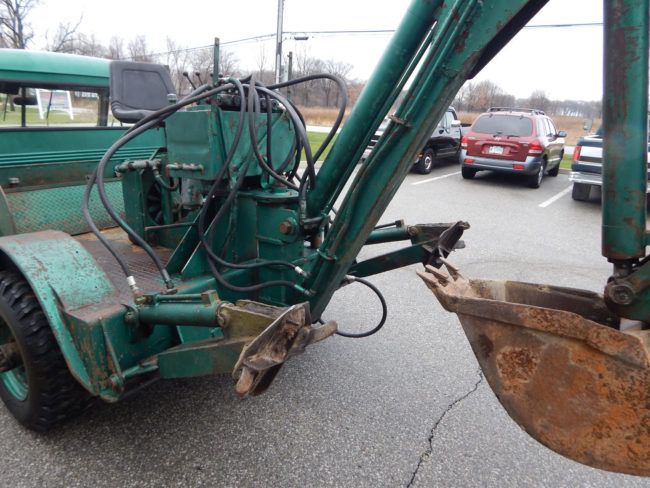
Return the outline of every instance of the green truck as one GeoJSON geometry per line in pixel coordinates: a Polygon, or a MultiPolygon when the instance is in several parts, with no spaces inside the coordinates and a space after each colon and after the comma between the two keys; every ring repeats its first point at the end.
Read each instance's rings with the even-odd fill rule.
{"type": "MultiPolygon", "coordinates": [[[[110,117],[109,102],[109,60],[73,55],[0,48],[0,98],[2,102],[0,124],[0,235],[22,234],[37,231],[52,225],[74,236],[90,231],[81,214],[81,202],[87,180],[104,153],[129,128],[110,117]]],[[[107,190],[114,205],[124,214],[122,187],[115,173],[115,165],[123,160],[148,158],[164,141],[163,130],[154,129],[122,147],[106,168],[107,190]]],[[[91,211],[99,228],[114,226],[95,194],[90,201],[91,211]]]]}

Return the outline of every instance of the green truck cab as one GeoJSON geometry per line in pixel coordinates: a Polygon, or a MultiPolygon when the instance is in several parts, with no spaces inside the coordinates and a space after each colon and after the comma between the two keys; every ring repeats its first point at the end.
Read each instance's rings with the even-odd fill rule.
{"type": "MultiPolygon", "coordinates": [[[[0,49],[0,183],[0,235],[19,234],[54,228],[76,235],[89,230],[81,214],[81,202],[87,179],[104,153],[129,128],[112,119],[109,108],[109,60],[66,54],[7,49],[0,49]]],[[[122,186],[115,176],[114,166],[122,161],[147,158],[165,142],[162,130],[152,129],[121,149],[106,168],[107,189],[116,208],[123,213],[122,186]]],[[[95,196],[91,198],[90,209],[100,228],[114,225],[95,196]]]]}

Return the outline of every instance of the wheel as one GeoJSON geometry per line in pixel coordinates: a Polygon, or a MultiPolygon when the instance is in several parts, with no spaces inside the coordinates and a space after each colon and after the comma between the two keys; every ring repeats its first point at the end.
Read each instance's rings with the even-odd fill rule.
{"type": "Polygon", "coordinates": [[[586,184],[582,183],[573,183],[572,194],[572,199],[578,201],[588,201],[591,189],[591,185],[586,184]]]}
{"type": "Polygon", "coordinates": [[[537,172],[529,177],[528,186],[535,189],[540,187],[543,178],[544,172],[546,166],[546,162],[547,161],[543,160],[537,172]]]}
{"type": "Polygon", "coordinates": [[[553,168],[548,171],[548,175],[552,177],[556,177],[559,173],[560,166],[564,155],[564,154],[563,150],[560,154],[560,156],[558,164],[553,168]]]}
{"type": "Polygon", "coordinates": [[[414,166],[415,171],[421,174],[429,174],[434,166],[435,160],[435,153],[432,148],[428,148],[423,152],[422,156],[414,166]]]}
{"type": "Polygon", "coordinates": [[[463,166],[461,169],[462,177],[465,179],[472,179],[475,177],[477,170],[467,167],[463,166]]]}
{"type": "Polygon", "coordinates": [[[48,321],[31,289],[25,280],[17,273],[6,271],[0,271],[0,346],[15,342],[19,353],[16,366],[0,374],[0,396],[8,409],[20,423],[33,430],[45,431],[68,419],[81,413],[91,402],[91,395],[72,377],[54,336],[48,321]]]}

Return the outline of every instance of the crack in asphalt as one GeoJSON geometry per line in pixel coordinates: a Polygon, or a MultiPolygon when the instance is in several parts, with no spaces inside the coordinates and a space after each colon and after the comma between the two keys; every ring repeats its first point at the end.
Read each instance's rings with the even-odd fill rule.
{"type": "Polygon", "coordinates": [[[477,391],[478,388],[484,379],[483,372],[479,369],[478,372],[479,378],[471,390],[466,393],[449,404],[445,410],[434,424],[429,435],[428,440],[429,447],[421,454],[416,467],[406,488],[414,487],[415,479],[421,466],[430,458],[433,450],[433,441],[437,428],[445,417],[451,410],[477,391]]]}

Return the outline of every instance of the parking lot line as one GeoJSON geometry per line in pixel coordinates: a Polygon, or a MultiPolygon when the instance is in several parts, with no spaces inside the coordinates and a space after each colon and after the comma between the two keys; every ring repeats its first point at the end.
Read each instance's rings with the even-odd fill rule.
{"type": "Polygon", "coordinates": [[[439,176],[422,180],[412,183],[412,185],[417,185],[434,181],[448,177],[460,174],[462,172],[458,171],[456,172],[455,172],[439,176]]]}
{"type": "Polygon", "coordinates": [[[538,205],[539,207],[544,208],[550,205],[561,198],[572,190],[572,185],[542,203],[538,205]]]}

